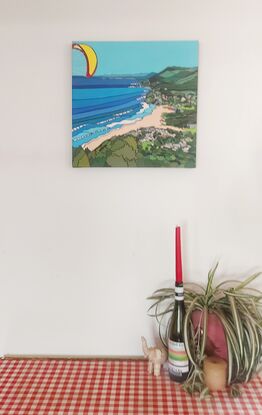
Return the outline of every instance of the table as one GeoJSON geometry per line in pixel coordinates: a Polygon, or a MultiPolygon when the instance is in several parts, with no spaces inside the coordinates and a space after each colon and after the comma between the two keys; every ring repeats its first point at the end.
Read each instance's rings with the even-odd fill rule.
{"type": "Polygon", "coordinates": [[[233,399],[229,398],[227,391],[215,393],[212,399],[201,401],[197,397],[192,398],[184,393],[180,386],[170,381],[166,369],[162,370],[160,378],[147,374],[147,362],[143,360],[116,360],[94,359],[83,360],[45,359],[2,359],[0,363],[0,415],[24,415],[67,414],[74,415],[92,414],[100,415],[127,414],[190,415],[238,415],[262,415],[262,380],[258,377],[243,387],[242,397],[233,399]]]}

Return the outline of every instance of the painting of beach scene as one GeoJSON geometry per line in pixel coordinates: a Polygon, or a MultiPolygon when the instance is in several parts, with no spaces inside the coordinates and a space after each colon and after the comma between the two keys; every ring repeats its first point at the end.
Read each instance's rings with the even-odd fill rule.
{"type": "Polygon", "coordinates": [[[111,42],[74,41],[72,45],[72,161],[73,167],[161,167],[192,168],[196,166],[197,102],[198,68],[198,41],[111,42]]]}

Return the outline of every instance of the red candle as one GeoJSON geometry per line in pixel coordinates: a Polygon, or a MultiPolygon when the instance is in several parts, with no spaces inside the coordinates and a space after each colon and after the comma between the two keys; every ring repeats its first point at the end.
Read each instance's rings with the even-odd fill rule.
{"type": "Polygon", "coordinates": [[[176,227],[176,233],[175,231],[176,236],[175,237],[176,255],[176,283],[180,284],[181,283],[183,282],[182,269],[182,265],[181,248],[181,244],[180,227],[176,227]]]}

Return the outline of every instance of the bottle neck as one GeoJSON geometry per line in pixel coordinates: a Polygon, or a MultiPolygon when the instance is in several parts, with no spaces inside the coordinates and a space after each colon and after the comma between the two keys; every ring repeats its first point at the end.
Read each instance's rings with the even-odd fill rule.
{"type": "Polygon", "coordinates": [[[183,301],[184,299],[184,290],[183,283],[177,283],[176,281],[175,286],[175,301],[183,301]]]}

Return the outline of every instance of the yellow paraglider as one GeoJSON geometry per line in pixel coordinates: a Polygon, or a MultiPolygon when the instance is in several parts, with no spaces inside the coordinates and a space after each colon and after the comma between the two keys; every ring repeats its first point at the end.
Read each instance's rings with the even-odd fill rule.
{"type": "Polygon", "coordinates": [[[77,44],[77,43],[72,45],[72,48],[81,51],[84,55],[86,60],[87,66],[86,76],[89,78],[93,76],[96,70],[97,66],[97,56],[93,48],[85,44],[77,44]]]}

